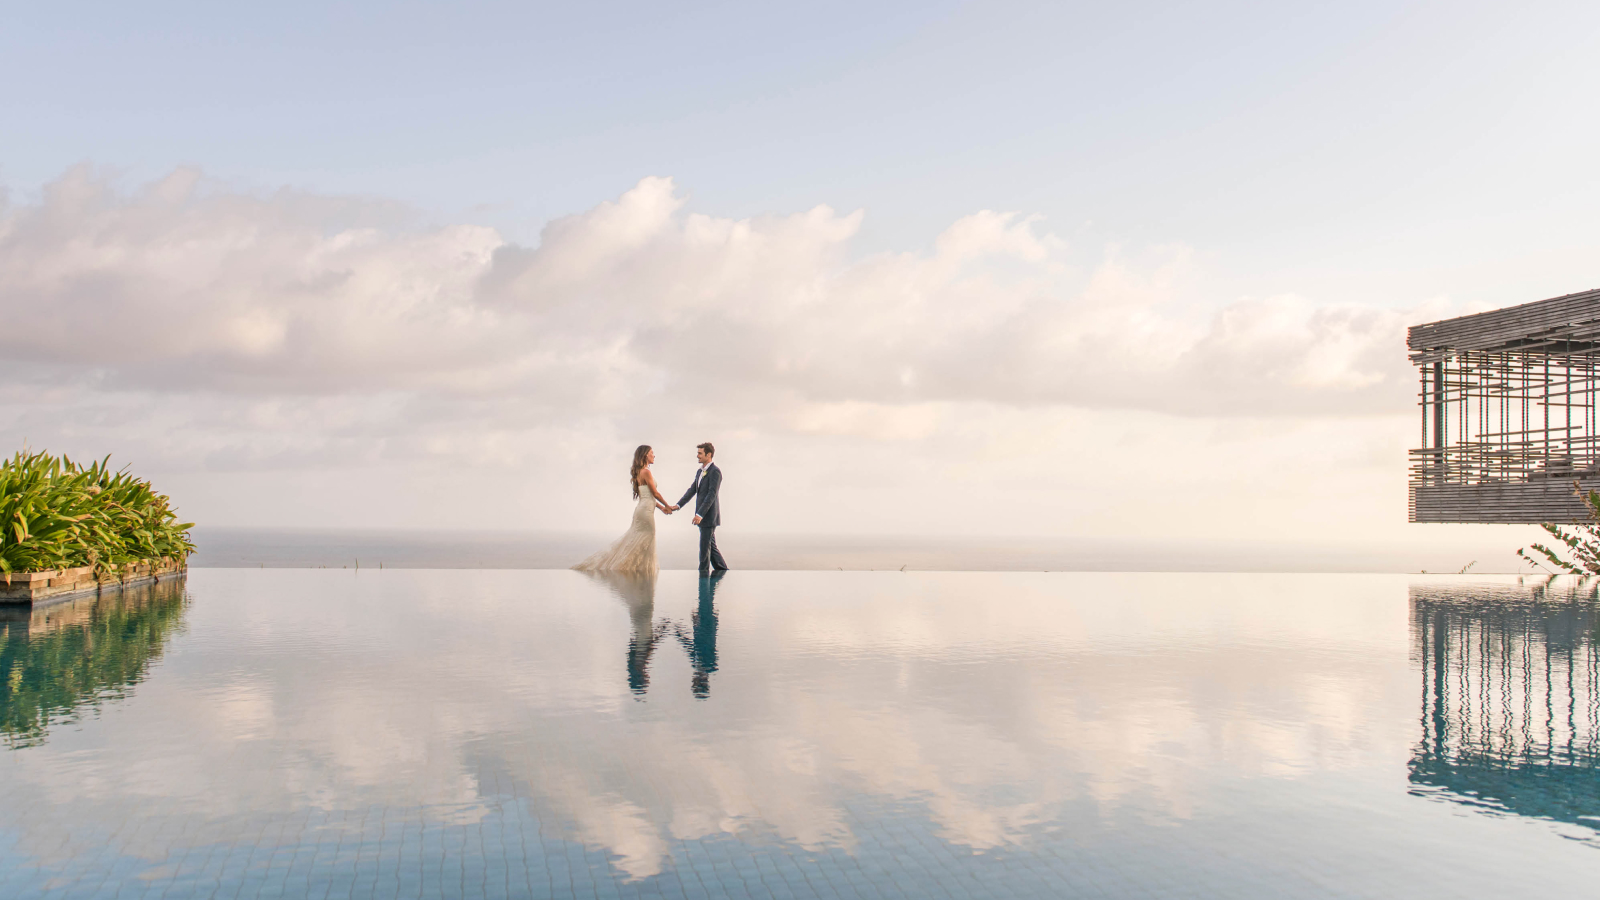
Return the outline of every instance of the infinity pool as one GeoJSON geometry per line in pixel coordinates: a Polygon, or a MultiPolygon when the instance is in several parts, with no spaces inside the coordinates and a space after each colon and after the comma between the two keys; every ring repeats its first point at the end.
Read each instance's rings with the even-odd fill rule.
{"type": "Polygon", "coordinates": [[[713,583],[675,570],[652,582],[597,579],[566,571],[209,570],[122,598],[9,614],[0,665],[0,897],[1471,897],[1590,894],[1600,871],[1600,604],[1592,584],[1372,576],[798,572],[734,572],[713,583]]]}

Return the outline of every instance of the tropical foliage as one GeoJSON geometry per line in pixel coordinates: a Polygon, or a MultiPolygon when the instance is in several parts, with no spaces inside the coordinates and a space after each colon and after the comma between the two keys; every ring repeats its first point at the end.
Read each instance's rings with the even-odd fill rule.
{"type": "Polygon", "coordinates": [[[1540,543],[1534,543],[1517,551],[1518,556],[1536,566],[1547,569],[1553,566],[1559,572],[1581,575],[1600,574],[1600,492],[1593,491],[1583,492],[1575,482],[1575,493],[1582,497],[1590,513],[1591,522],[1572,526],[1565,526],[1547,523],[1540,526],[1565,548],[1563,552],[1540,543]]]}
{"type": "Polygon", "coordinates": [[[178,523],[168,497],[153,490],[150,483],[109,467],[109,457],[86,466],[42,452],[21,452],[0,464],[0,574],[93,565],[101,571],[114,572],[126,564],[168,557],[183,561],[194,549],[187,533],[194,523],[178,523]]]}

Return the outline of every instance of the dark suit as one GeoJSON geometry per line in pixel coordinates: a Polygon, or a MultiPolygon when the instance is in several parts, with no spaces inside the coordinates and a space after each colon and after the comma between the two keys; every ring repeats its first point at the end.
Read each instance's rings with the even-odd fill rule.
{"type": "Polygon", "coordinates": [[[720,470],[714,462],[706,466],[703,472],[697,472],[695,481],[676,505],[682,507],[691,497],[695,498],[695,515],[700,517],[699,571],[703,574],[713,570],[726,570],[727,566],[716,545],[714,531],[720,524],[720,512],[718,494],[722,479],[720,470]]]}

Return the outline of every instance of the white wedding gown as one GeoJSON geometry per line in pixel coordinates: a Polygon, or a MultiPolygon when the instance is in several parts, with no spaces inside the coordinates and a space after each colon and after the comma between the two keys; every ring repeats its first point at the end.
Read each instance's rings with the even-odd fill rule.
{"type": "Polygon", "coordinates": [[[628,531],[608,548],[589,557],[572,568],[584,571],[610,571],[655,574],[658,570],[655,521],[655,501],[647,486],[640,486],[640,493],[628,531]]]}

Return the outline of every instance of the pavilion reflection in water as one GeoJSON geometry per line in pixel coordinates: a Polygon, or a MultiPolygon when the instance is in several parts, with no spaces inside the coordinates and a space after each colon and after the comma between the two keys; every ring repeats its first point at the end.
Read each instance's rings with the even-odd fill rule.
{"type": "Polygon", "coordinates": [[[710,677],[717,669],[717,615],[715,607],[715,594],[721,575],[699,578],[697,604],[687,627],[669,620],[655,621],[654,607],[657,579],[655,575],[617,572],[585,573],[604,583],[629,609],[631,629],[626,658],[627,682],[636,698],[643,699],[649,689],[650,663],[658,645],[669,637],[675,637],[687,653],[691,667],[691,692],[697,698],[706,699],[710,692],[710,677]]]}
{"type": "Polygon", "coordinates": [[[1595,580],[1562,578],[1530,584],[1413,585],[1410,594],[1413,647],[1422,672],[1422,739],[1413,752],[1409,776],[1415,792],[1493,811],[1571,823],[1600,831],[1600,591],[1595,580]]]}
{"type": "Polygon", "coordinates": [[[43,743],[52,724],[75,719],[103,702],[122,698],[133,685],[142,682],[170,639],[182,626],[186,597],[182,579],[127,588],[119,592],[34,608],[0,606],[0,741],[13,748],[43,743]]]}

